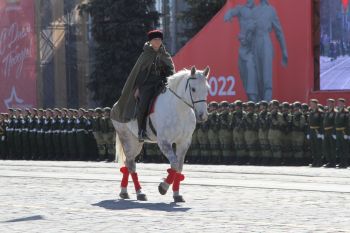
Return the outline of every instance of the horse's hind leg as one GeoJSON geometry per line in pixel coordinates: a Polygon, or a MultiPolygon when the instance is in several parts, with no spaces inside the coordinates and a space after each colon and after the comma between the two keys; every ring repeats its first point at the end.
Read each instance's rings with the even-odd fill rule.
{"type": "Polygon", "coordinates": [[[122,199],[128,199],[129,197],[127,190],[129,175],[130,175],[133,181],[138,200],[144,201],[147,200],[146,195],[142,193],[142,189],[138,179],[138,176],[136,172],[136,165],[135,160],[136,156],[140,153],[143,144],[139,142],[137,138],[133,134],[127,130],[123,130],[123,131],[119,129],[117,140],[121,143],[117,143],[117,145],[121,146],[123,150],[119,150],[118,149],[119,153],[124,153],[125,157],[125,161],[123,161],[125,165],[120,168],[120,170],[123,175],[121,186],[121,191],[119,195],[122,199]]]}

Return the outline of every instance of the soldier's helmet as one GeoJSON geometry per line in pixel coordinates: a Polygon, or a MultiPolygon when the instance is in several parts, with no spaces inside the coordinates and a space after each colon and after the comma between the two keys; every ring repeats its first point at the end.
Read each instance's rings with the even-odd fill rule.
{"type": "Polygon", "coordinates": [[[332,103],[335,103],[335,99],[331,98],[328,98],[327,100],[327,104],[328,102],[332,103]]]}
{"type": "Polygon", "coordinates": [[[259,106],[268,107],[268,102],[264,100],[263,100],[259,102],[259,106]]]}
{"type": "Polygon", "coordinates": [[[235,103],[229,103],[229,107],[230,109],[234,109],[235,107],[235,103]]]}
{"type": "Polygon", "coordinates": [[[282,108],[287,109],[291,108],[290,107],[290,104],[287,102],[283,102],[282,104],[282,108]]]}
{"type": "Polygon", "coordinates": [[[96,109],[95,107],[95,112],[98,113],[102,113],[103,112],[102,108],[98,107],[96,109]]]}
{"type": "Polygon", "coordinates": [[[343,98],[339,98],[338,97],[337,102],[341,102],[345,103],[347,101],[343,98]]]}
{"type": "Polygon", "coordinates": [[[212,101],[211,103],[210,101],[209,107],[216,108],[218,108],[218,103],[216,101],[212,101]]]}
{"type": "Polygon", "coordinates": [[[241,100],[237,100],[234,102],[235,106],[242,108],[243,106],[243,102],[241,100]]]}
{"type": "Polygon", "coordinates": [[[307,111],[309,110],[309,108],[308,104],[304,103],[302,103],[301,106],[302,110],[307,111]]]}
{"type": "Polygon", "coordinates": [[[320,102],[316,99],[312,99],[311,98],[310,103],[313,103],[318,104],[320,102]]]}
{"type": "Polygon", "coordinates": [[[111,108],[109,107],[105,107],[104,110],[104,112],[110,112],[111,110],[111,108]]]}
{"type": "Polygon", "coordinates": [[[255,103],[253,101],[249,101],[245,104],[247,104],[247,107],[251,107],[254,108],[255,107],[255,103]]]}
{"type": "Polygon", "coordinates": [[[220,108],[228,108],[229,104],[227,101],[224,101],[220,102],[220,108]]]}
{"type": "Polygon", "coordinates": [[[271,100],[270,103],[270,105],[275,107],[279,107],[279,101],[277,100],[271,100]]]}
{"type": "Polygon", "coordinates": [[[301,107],[301,103],[298,101],[297,101],[293,103],[293,108],[297,108],[300,109],[301,107]]]}

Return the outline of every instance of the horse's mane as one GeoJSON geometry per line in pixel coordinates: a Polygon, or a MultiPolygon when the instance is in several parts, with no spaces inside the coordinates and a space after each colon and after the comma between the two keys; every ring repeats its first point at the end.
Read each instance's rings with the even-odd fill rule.
{"type": "Polygon", "coordinates": [[[180,83],[183,79],[189,77],[190,75],[190,70],[184,69],[181,70],[173,75],[168,77],[168,84],[170,88],[175,89],[180,83]]]}

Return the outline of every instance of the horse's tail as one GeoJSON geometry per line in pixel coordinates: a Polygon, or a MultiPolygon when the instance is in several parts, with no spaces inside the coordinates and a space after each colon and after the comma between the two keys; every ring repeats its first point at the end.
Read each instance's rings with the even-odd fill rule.
{"type": "Polygon", "coordinates": [[[118,158],[116,158],[121,167],[125,166],[125,162],[126,158],[123,147],[122,148],[122,144],[119,138],[118,133],[116,133],[116,157],[118,158]]]}

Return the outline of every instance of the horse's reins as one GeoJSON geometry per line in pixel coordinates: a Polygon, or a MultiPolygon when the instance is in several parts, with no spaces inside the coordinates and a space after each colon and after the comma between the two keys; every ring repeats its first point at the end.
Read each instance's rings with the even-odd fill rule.
{"type": "Polygon", "coordinates": [[[170,88],[168,88],[170,91],[172,93],[183,102],[188,106],[193,109],[194,109],[194,105],[197,103],[204,102],[206,102],[206,100],[202,100],[194,101],[192,95],[191,88],[191,84],[188,82],[192,79],[197,79],[193,77],[191,77],[187,79],[186,87],[185,88],[185,92],[187,91],[187,87],[189,87],[190,91],[190,94],[192,105],[191,105],[188,103],[174,91],[170,88]]]}

